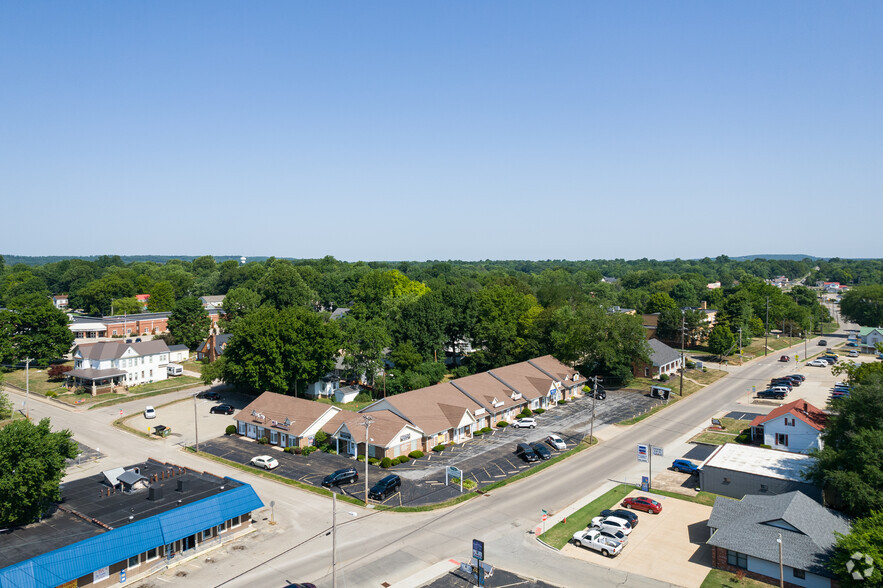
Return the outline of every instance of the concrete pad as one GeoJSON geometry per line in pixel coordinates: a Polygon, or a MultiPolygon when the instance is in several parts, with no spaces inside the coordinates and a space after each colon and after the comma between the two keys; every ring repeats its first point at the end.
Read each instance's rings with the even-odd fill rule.
{"type": "MultiPolygon", "coordinates": [[[[640,522],[630,535],[628,544],[616,558],[607,558],[591,550],[569,544],[562,549],[562,554],[595,564],[638,574],[686,588],[699,588],[711,568],[711,548],[705,544],[710,535],[707,522],[713,508],[687,501],[655,495],[649,495],[664,505],[660,515],[647,514],[637,511],[640,522]]],[[[629,496],[648,495],[638,491],[633,491],[629,496]]]]}

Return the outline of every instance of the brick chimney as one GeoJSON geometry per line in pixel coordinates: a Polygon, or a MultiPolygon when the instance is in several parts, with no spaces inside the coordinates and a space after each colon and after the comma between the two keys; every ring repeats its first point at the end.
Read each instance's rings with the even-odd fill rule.
{"type": "Polygon", "coordinates": [[[700,309],[702,310],[706,310],[707,308],[707,301],[704,301],[704,300],[700,302],[700,309]]]}

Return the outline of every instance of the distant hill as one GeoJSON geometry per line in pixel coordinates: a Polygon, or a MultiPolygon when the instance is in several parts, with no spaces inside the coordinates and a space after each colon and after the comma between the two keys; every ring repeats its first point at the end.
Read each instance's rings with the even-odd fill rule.
{"type": "MultiPolygon", "coordinates": [[[[12,266],[20,263],[31,266],[38,266],[70,259],[78,259],[93,262],[99,259],[103,255],[79,256],[31,256],[3,255],[6,266],[12,266]]],[[[118,256],[124,263],[141,262],[154,262],[162,264],[174,259],[191,262],[199,256],[178,255],[174,256],[152,255],[141,255],[127,256],[118,256]]],[[[217,263],[229,260],[239,260],[241,256],[237,255],[212,255],[217,263]]],[[[248,261],[265,261],[269,256],[246,257],[248,261]]]]}
{"type": "Polygon", "coordinates": [[[742,256],[734,257],[730,257],[731,260],[738,261],[746,261],[759,259],[770,260],[783,260],[800,261],[805,259],[809,259],[813,261],[829,259],[826,258],[803,254],[757,254],[755,255],[742,256]]]}

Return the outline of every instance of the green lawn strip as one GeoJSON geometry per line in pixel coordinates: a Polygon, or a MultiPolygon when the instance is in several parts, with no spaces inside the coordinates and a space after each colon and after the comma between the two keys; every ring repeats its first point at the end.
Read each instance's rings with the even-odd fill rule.
{"type": "Polygon", "coordinates": [[[730,418],[721,418],[720,421],[724,427],[724,431],[733,434],[740,434],[749,426],[751,421],[747,420],[734,419],[730,418]]]}
{"type": "MultiPolygon", "coordinates": [[[[60,393],[68,391],[64,385],[63,380],[49,381],[47,374],[47,370],[43,368],[39,369],[32,367],[26,373],[26,369],[16,369],[6,373],[3,375],[4,383],[24,391],[27,387],[30,393],[43,395],[51,391],[60,393]]],[[[73,367],[73,361],[62,364],[73,367]]]]}
{"type": "MultiPolygon", "coordinates": [[[[147,392],[139,394],[119,395],[113,395],[112,400],[103,401],[99,401],[89,406],[88,410],[110,406],[137,400],[157,396],[184,389],[196,387],[199,383],[198,382],[172,388],[157,390],[147,392]]],[[[102,395],[102,397],[95,398],[105,398],[110,395],[102,395]]],[[[190,379],[195,381],[195,378],[190,379]]]]}
{"type": "Polygon", "coordinates": [[[708,368],[705,370],[688,369],[685,373],[685,377],[695,381],[704,386],[706,386],[728,375],[728,372],[721,370],[708,368]]]}
{"type": "MultiPolygon", "coordinates": [[[[187,450],[201,457],[259,476],[278,482],[317,494],[330,497],[332,492],[324,488],[310,485],[275,474],[269,471],[258,469],[252,466],[242,464],[235,462],[204,452],[196,452],[188,446],[187,450]]],[[[364,506],[365,502],[343,494],[337,494],[337,500],[360,506],[364,506]]]]}
{"type": "Polygon", "coordinates": [[[713,506],[715,501],[720,495],[708,492],[700,491],[695,496],[682,494],[668,491],[651,489],[650,493],[700,504],[707,506],[713,506]]]}
{"type": "Polygon", "coordinates": [[[690,440],[691,443],[698,443],[712,445],[723,445],[727,443],[731,443],[736,442],[736,436],[718,432],[704,432],[699,434],[690,440]]]}
{"type": "Polygon", "coordinates": [[[316,401],[322,403],[334,406],[356,412],[367,406],[368,406],[376,402],[376,400],[364,401],[360,402],[354,401],[347,403],[343,403],[335,402],[329,398],[317,398],[316,401]]]}
{"type": "Polygon", "coordinates": [[[707,575],[700,588],[770,588],[770,584],[762,582],[746,577],[740,579],[733,573],[728,571],[716,569],[711,569],[707,575]]]}
{"type": "Polygon", "coordinates": [[[542,541],[559,550],[567,544],[578,530],[585,529],[593,517],[598,516],[599,511],[617,506],[624,497],[634,490],[635,486],[620,484],[573,513],[567,516],[567,522],[562,521],[555,525],[539,536],[542,541]]]}

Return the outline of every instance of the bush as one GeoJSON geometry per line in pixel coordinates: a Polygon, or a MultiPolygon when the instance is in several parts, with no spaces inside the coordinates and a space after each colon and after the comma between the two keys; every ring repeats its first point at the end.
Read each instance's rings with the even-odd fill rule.
{"type": "Polygon", "coordinates": [[[413,459],[418,459],[423,457],[425,453],[420,450],[414,450],[409,453],[408,456],[413,459]]]}
{"type": "Polygon", "coordinates": [[[380,467],[384,468],[388,468],[392,466],[392,459],[388,457],[384,457],[380,462],[380,467]]]}
{"type": "Polygon", "coordinates": [[[557,402],[558,405],[565,405],[567,404],[567,400],[563,399],[559,400],[557,402]]]}
{"type": "Polygon", "coordinates": [[[302,448],[302,455],[307,456],[318,449],[314,446],[310,446],[302,448]]]}
{"type": "Polygon", "coordinates": [[[232,435],[236,433],[236,426],[234,425],[228,425],[225,430],[225,434],[228,435],[232,435]]]}
{"type": "Polygon", "coordinates": [[[58,364],[54,364],[47,369],[47,375],[50,380],[58,380],[63,378],[65,373],[70,371],[74,368],[70,365],[58,364]]]}
{"type": "Polygon", "coordinates": [[[363,454],[361,454],[357,456],[357,461],[364,463],[365,459],[365,455],[363,454]]]}
{"type": "Polygon", "coordinates": [[[337,454],[337,451],[334,449],[329,447],[326,451],[329,454],[337,454]]]}
{"type": "Polygon", "coordinates": [[[328,447],[328,435],[324,431],[320,430],[315,433],[313,445],[321,449],[328,447]]]}
{"type": "Polygon", "coordinates": [[[496,427],[500,428],[504,428],[508,426],[510,424],[507,422],[502,420],[496,423],[496,427]]]}
{"type": "Polygon", "coordinates": [[[485,427],[481,429],[481,432],[485,434],[490,433],[494,430],[490,427],[485,427]]]}
{"type": "Polygon", "coordinates": [[[402,455],[396,458],[396,462],[399,464],[408,462],[411,459],[406,455],[402,455]]]}
{"type": "Polygon", "coordinates": [[[695,369],[696,365],[696,364],[694,361],[690,360],[686,360],[686,368],[689,369],[695,369]]]}
{"type": "Polygon", "coordinates": [[[445,448],[445,445],[441,444],[440,444],[433,447],[432,450],[438,453],[442,452],[445,448]]]}
{"type": "Polygon", "coordinates": [[[48,391],[45,393],[45,397],[52,398],[56,398],[58,395],[59,394],[55,391],[48,391]]]}
{"type": "Polygon", "coordinates": [[[368,392],[361,392],[355,397],[354,402],[369,402],[373,400],[372,395],[368,392]]]}
{"type": "Polygon", "coordinates": [[[669,381],[670,378],[668,374],[661,374],[659,377],[659,381],[661,382],[665,382],[669,381]]]}
{"type": "Polygon", "coordinates": [[[259,444],[265,445],[268,444],[268,438],[266,437],[262,437],[258,439],[259,444]]]}
{"type": "Polygon", "coordinates": [[[472,374],[472,373],[468,366],[462,365],[451,370],[451,374],[456,378],[460,378],[468,376],[472,374]]]}
{"type": "Polygon", "coordinates": [[[739,434],[735,439],[736,443],[745,444],[749,443],[750,439],[750,435],[747,433],[742,432],[744,433],[739,434]]]}
{"type": "Polygon", "coordinates": [[[761,448],[770,449],[771,449],[771,447],[770,445],[762,444],[760,446],[761,448]]]}
{"type": "Polygon", "coordinates": [[[301,447],[298,446],[291,448],[293,453],[296,455],[301,455],[303,452],[303,448],[301,447]]]}
{"type": "Polygon", "coordinates": [[[542,408],[538,408],[533,412],[536,414],[542,414],[547,410],[543,408],[542,408]]]}
{"type": "Polygon", "coordinates": [[[533,412],[532,411],[529,407],[525,407],[518,416],[522,418],[527,418],[533,416],[533,412]]]}
{"type": "Polygon", "coordinates": [[[369,458],[368,461],[369,465],[378,465],[380,462],[380,460],[372,457],[373,458],[369,458]]]}

